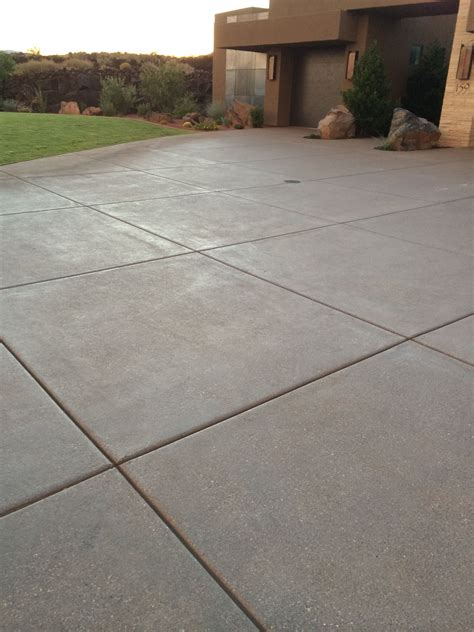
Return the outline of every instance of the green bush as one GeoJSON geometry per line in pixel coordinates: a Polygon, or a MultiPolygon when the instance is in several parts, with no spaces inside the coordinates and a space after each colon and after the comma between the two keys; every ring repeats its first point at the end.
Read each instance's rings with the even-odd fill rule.
{"type": "Polygon", "coordinates": [[[262,107],[260,106],[256,106],[250,111],[250,115],[252,123],[252,127],[257,128],[262,128],[264,124],[264,111],[262,107]]]}
{"type": "Polygon", "coordinates": [[[153,112],[150,104],[146,102],[144,102],[137,105],[137,112],[139,116],[141,116],[145,118],[150,118],[153,112]]]}
{"type": "Polygon", "coordinates": [[[435,42],[425,50],[418,65],[414,67],[407,81],[407,95],[402,101],[402,106],[418,116],[425,118],[438,125],[440,119],[448,70],[445,49],[437,42],[435,42]]]}
{"type": "Polygon", "coordinates": [[[130,112],[135,102],[136,96],[136,91],[135,87],[131,85],[127,85],[122,77],[117,78],[113,77],[107,77],[101,81],[100,106],[105,116],[125,115],[130,112]]]}
{"type": "Polygon", "coordinates": [[[93,68],[94,64],[91,61],[74,57],[70,57],[63,62],[63,67],[70,70],[83,71],[87,71],[93,68]]]}
{"type": "Polygon", "coordinates": [[[17,101],[13,99],[4,99],[2,103],[2,110],[5,112],[16,112],[18,107],[17,101]]]}
{"type": "Polygon", "coordinates": [[[244,129],[244,125],[241,123],[235,123],[234,125],[234,129],[239,130],[240,130],[244,129]]]}
{"type": "Polygon", "coordinates": [[[213,120],[208,118],[198,123],[194,126],[194,128],[202,131],[214,131],[218,130],[218,126],[216,122],[213,120]]]}
{"type": "Polygon", "coordinates": [[[8,54],[4,52],[0,52],[0,83],[6,80],[10,74],[12,74],[15,68],[15,62],[12,57],[8,54]]]}
{"type": "Polygon", "coordinates": [[[41,60],[29,60],[23,63],[17,64],[15,68],[14,74],[22,76],[34,76],[40,74],[44,74],[48,73],[55,72],[61,68],[61,65],[54,62],[54,61],[45,59],[41,60]]]}
{"type": "Polygon", "coordinates": [[[386,75],[384,63],[378,47],[377,42],[373,42],[362,56],[355,69],[353,80],[353,87],[343,93],[344,103],[355,117],[358,132],[363,135],[385,135],[389,128],[393,110],[393,103],[390,96],[390,86],[386,75]]]}
{"type": "Polygon", "coordinates": [[[220,121],[225,118],[226,112],[226,107],[224,103],[216,102],[208,104],[206,111],[206,115],[210,118],[216,121],[220,121]]]}
{"type": "Polygon", "coordinates": [[[199,107],[197,102],[191,94],[185,94],[176,102],[173,114],[176,118],[183,118],[186,114],[196,112],[199,107]]]}
{"type": "Polygon", "coordinates": [[[174,111],[178,103],[185,96],[185,75],[183,69],[172,63],[168,62],[157,66],[153,64],[149,63],[143,65],[140,75],[140,92],[150,104],[154,110],[164,113],[174,111]]]}

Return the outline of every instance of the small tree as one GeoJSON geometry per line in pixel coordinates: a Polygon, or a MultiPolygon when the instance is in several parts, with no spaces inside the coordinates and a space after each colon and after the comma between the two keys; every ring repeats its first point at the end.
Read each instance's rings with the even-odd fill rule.
{"type": "Polygon", "coordinates": [[[346,106],[355,117],[359,134],[378,135],[385,135],[389,127],[393,110],[393,104],[390,94],[390,86],[377,42],[375,40],[371,46],[367,49],[356,66],[353,79],[353,87],[343,93],[343,99],[346,106]]]}
{"type": "Polygon", "coordinates": [[[185,74],[182,68],[170,62],[158,65],[149,63],[144,65],[140,74],[140,92],[150,104],[154,110],[162,112],[173,112],[178,102],[185,95],[185,74]]]}
{"type": "Polygon", "coordinates": [[[15,62],[12,57],[8,54],[4,52],[0,52],[0,83],[2,83],[7,79],[9,75],[13,73],[15,66],[15,62]]]}
{"type": "Polygon", "coordinates": [[[407,81],[407,93],[402,102],[403,106],[418,116],[425,118],[438,125],[440,119],[448,70],[446,59],[445,49],[436,41],[425,50],[418,65],[414,67],[407,81]]]}

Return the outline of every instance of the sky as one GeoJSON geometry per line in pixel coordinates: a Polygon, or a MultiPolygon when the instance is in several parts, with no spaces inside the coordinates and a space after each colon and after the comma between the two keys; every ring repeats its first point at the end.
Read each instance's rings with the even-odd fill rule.
{"type": "Polygon", "coordinates": [[[70,52],[112,52],[155,53],[180,56],[208,54],[213,51],[213,14],[251,6],[268,7],[268,0],[142,0],[138,2],[119,0],[97,0],[90,2],[69,3],[62,0],[11,0],[2,3],[2,26],[0,30],[0,50],[25,51],[32,48],[39,48],[42,54],[64,54],[70,52]]]}

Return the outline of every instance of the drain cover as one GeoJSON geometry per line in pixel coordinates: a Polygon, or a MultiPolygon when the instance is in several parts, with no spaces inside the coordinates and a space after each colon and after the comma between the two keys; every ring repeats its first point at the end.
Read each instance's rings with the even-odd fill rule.
{"type": "Polygon", "coordinates": [[[283,182],[288,183],[301,183],[301,181],[300,180],[292,179],[288,179],[283,182]]]}

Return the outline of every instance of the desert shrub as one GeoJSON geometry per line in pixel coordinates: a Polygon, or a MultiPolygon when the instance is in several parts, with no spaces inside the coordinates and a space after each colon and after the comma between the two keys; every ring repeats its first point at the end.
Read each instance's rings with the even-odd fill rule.
{"type": "Polygon", "coordinates": [[[244,125],[241,123],[235,123],[234,125],[234,129],[239,130],[240,130],[244,129],[244,125]]]}
{"type": "Polygon", "coordinates": [[[100,97],[100,107],[104,116],[108,116],[110,117],[117,116],[118,112],[113,102],[110,98],[106,97],[100,97]]]}
{"type": "Polygon", "coordinates": [[[394,151],[394,148],[393,143],[390,142],[388,138],[382,138],[381,140],[381,144],[375,147],[374,149],[384,151],[394,151]]]}
{"type": "Polygon", "coordinates": [[[226,117],[222,117],[220,122],[221,122],[222,125],[226,127],[230,127],[231,125],[231,121],[230,119],[226,117]]]}
{"type": "Polygon", "coordinates": [[[199,107],[197,102],[191,94],[185,94],[176,102],[175,107],[173,113],[175,117],[180,118],[184,116],[189,113],[196,112],[199,107]]]}
{"type": "Polygon", "coordinates": [[[389,127],[393,110],[393,103],[390,96],[390,87],[387,77],[383,60],[381,56],[377,42],[373,42],[371,46],[367,49],[356,66],[353,79],[353,87],[343,93],[344,103],[351,112],[355,118],[359,134],[378,135],[385,135],[389,127]]]}
{"type": "Polygon", "coordinates": [[[145,118],[149,118],[152,114],[152,109],[151,105],[147,102],[143,102],[137,105],[137,112],[139,116],[141,116],[145,118]]]}
{"type": "Polygon", "coordinates": [[[206,114],[208,117],[217,121],[221,121],[225,117],[226,113],[226,107],[224,103],[217,102],[213,102],[207,105],[206,114]]]}
{"type": "Polygon", "coordinates": [[[148,63],[143,65],[140,75],[140,92],[150,104],[154,110],[162,112],[173,112],[178,102],[185,95],[185,75],[182,69],[175,64],[167,62],[158,66],[148,63]]]}
{"type": "Polygon", "coordinates": [[[67,59],[62,63],[63,67],[69,70],[83,71],[87,71],[93,68],[94,64],[91,61],[78,58],[72,57],[67,59]]]}
{"type": "Polygon", "coordinates": [[[123,78],[107,77],[101,81],[100,106],[105,116],[112,116],[120,114],[124,115],[128,113],[134,105],[136,97],[136,90],[134,86],[126,84],[123,78]]]}
{"type": "Polygon", "coordinates": [[[218,126],[216,122],[212,119],[208,118],[195,124],[194,128],[203,131],[214,131],[218,130],[218,126]]]}
{"type": "Polygon", "coordinates": [[[424,51],[419,63],[410,74],[407,83],[407,93],[402,102],[403,107],[409,110],[418,116],[425,118],[438,125],[440,119],[448,70],[445,49],[437,42],[435,42],[424,51]]]}
{"type": "Polygon", "coordinates": [[[119,66],[120,71],[125,72],[127,72],[131,70],[131,64],[128,62],[121,62],[119,66]]]}
{"type": "Polygon", "coordinates": [[[263,127],[264,121],[264,111],[262,107],[260,106],[255,106],[250,112],[250,116],[252,123],[252,127],[257,128],[259,128],[263,127]]]}
{"type": "Polygon", "coordinates": [[[46,59],[41,60],[29,60],[23,63],[20,63],[16,65],[14,73],[15,75],[24,76],[34,76],[40,74],[44,74],[54,72],[61,68],[60,64],[58,64],[53,61],[46,59]]]}
{"type": "Polygon", "coordinates": [[[33,111],[40,113],[45,113],[47,110],[47,97],[39,86],[35,90],[35,94],[32,103],[32,107],[33,111]]]}
{"type": "Polygon", "coordinates": [[[12,99],[4,99],[2,103],[2,110],[5,112],[16,112],[17,110],[18,105],[16,100],[12,99]]]}
{"type": "Polygon", "coordinates": [[[0,52],[0,83],[6,80],[10,74],[12,74],[15,68],[15,62],[13,58],[8,54],[4,52],[0,52]]]}

